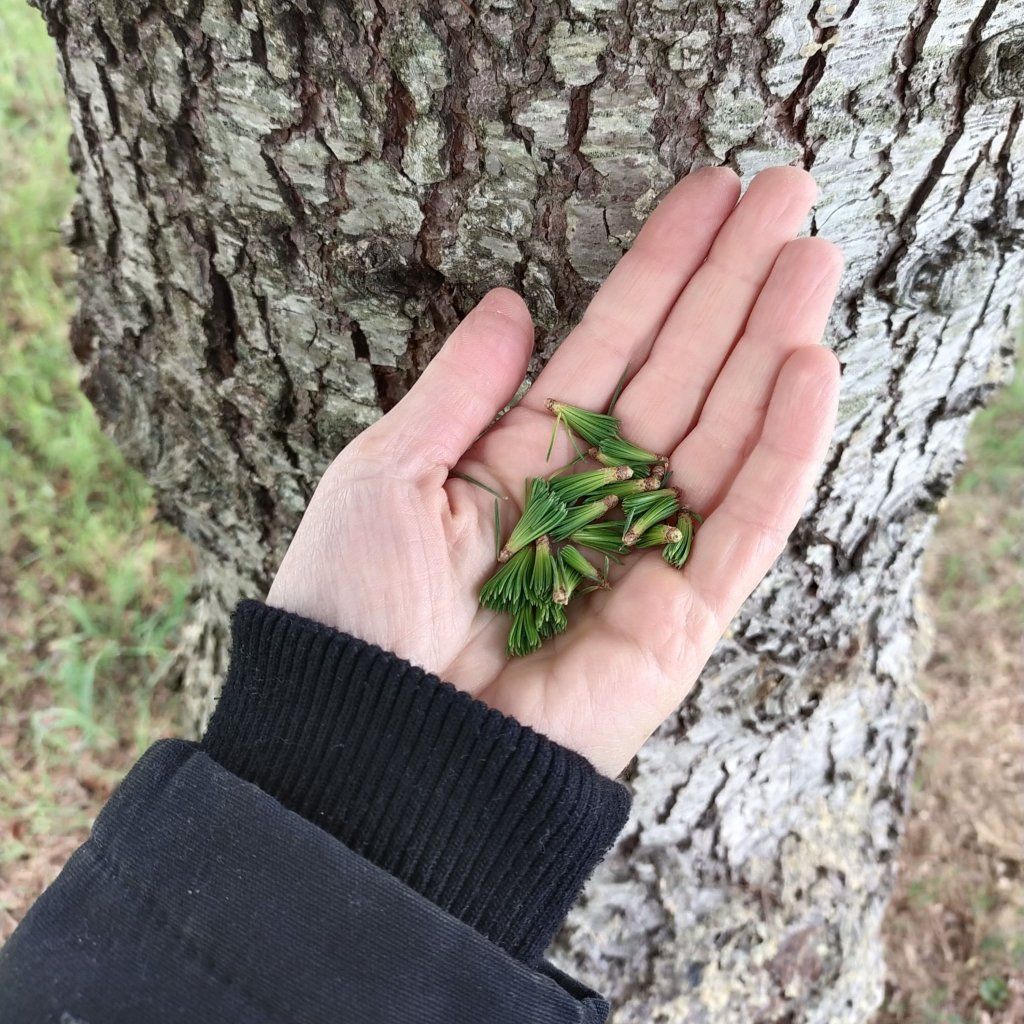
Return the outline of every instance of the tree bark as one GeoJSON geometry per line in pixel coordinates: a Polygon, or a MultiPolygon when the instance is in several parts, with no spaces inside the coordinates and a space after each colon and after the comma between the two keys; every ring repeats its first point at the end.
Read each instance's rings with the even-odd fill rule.
{"type": "Polygon", "coordinates": [[[849,262],[829,336],[846,369],[839,430],[825,473],[787,556],[747,604],[692,698],[643,749],[634,768],[635,817],[564,933],[559,959],[608,993],[625,1022],[864,1021],[881,999],[884,971],[878,932],[892,877],[922,708],[913,688],[920,621],[915,599],[922,548],[960,457],[970,416],[1008,371],[1022,257],[1024,0],[716,0],[560,0],[549,5],[498,0],[378,0],[364,4],[271,0],[38,0],[57,43],[73,123],[72,158],[81,182],[71,241],[80,258],[80,306],[72,334],[88,393],[121,446],[152,481],[162,513],[195,541],[205,566],[187,684],[198,723],[224,666],[226,613],[237,597],[263,591],[319,475],[336,451],[402,395],[453,326],[488,287],[504,283],[524,293],[539,323],[539,365],[552,350],[664,190],[691,167],[728,162],[746,176],[776,161],[812,167],[823,192],[810,228],[841,243],[849,262]]]}

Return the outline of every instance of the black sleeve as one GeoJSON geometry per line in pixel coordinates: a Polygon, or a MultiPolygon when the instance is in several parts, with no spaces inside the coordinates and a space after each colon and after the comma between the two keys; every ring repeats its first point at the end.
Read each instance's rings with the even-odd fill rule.
{"type": "Polygon", "coordinates": [[[104,809],[89,839],[33,907],[0,954],[0,1022],[115,1022],[423,1024],[602,1022],[608,1004],[540,959],[586,878],[625,822],[629,800],[624,787],[599,775],[586,760],[382,650],[290,614],[247,601],[235,612],[232,666],[216,713],[201,745],[165,740],[146,752],[104,809]]]}

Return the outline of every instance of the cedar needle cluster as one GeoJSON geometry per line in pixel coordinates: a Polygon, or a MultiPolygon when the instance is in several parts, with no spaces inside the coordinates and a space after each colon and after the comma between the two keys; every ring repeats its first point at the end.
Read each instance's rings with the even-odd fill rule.
{"type": "Polygon", "coordinates": [[[509,656],[522,656],[537,650],[544,641],[564,631],[568,626],[567,608],[575,597],[600,589],[610,589],[609,565],[634,550],[658,547],[666,563],[680,569],[688,558],[700,517],[682,504],[680,492],[667,481],[667,459],[622,438],[619,419],[609,413],[597,413],[550,399],[546,405],[555,418],[549,457],[558,428],[566,429],[577,451],[576,460],[547,478],[537,477],[526,480],[523,512],[503,544],[497,540],[499,569],[484,583],[479,596],[481,606],[511,616],[507,645],[509,656]],[[570,474],[570,468],[589,459],[600,467],[570,474]],[[604,562],[601,568],[594,564],[595,555],[604,562]]]}

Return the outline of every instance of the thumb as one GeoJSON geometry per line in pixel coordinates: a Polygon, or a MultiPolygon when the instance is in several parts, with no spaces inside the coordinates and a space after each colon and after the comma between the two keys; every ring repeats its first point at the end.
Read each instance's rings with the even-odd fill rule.
{"type": "Polygon", "coordinates": [[[533,321],[523,299],[511,290],[500,288],[489,291],[453,332],[410,391],[384,418],[367,431],[366,441],[384,445],[392,456],[416,473],[442,465],[450,470],[514,395],[524,377],[533,347],[533,321]]]}

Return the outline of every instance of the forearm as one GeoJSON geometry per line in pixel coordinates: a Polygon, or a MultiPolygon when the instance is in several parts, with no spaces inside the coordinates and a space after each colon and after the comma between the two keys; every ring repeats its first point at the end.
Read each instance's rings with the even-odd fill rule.
{"type": "Polygon", "coordinates": [[[170,740],[149,751],[105,809],[91,838],[37,904],[0,957],[0,1017],[13,1020],[66,1011],[86,1020],[319,1020],[344,1005],[352,1021],[600,1020],[603,1002],[557,982],[539,959],[585,879],[622,825],[629,803],[624,787],[600,776],[581,758],[385,652],[321,626],[250,602],[235,616],[233,664],[217,711],[201,746],[170,740]]]}

